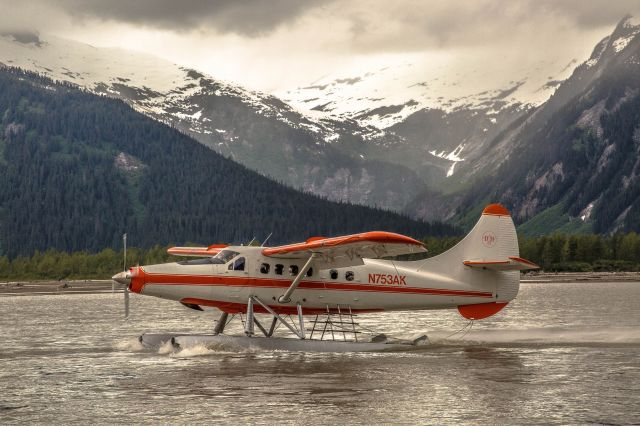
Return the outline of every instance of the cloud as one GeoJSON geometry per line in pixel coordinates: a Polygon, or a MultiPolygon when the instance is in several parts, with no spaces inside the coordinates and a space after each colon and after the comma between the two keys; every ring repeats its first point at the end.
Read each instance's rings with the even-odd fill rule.
{"type": "Polygon", "coordinates": [[[556,34],[567,29],[571,31],[591,31],[605,27],[611,28],[627,13],[640,15],[640,2],[636,0],[520,0],[516,1],[500,0],[480,0],[458,1],[442,0],[416,1],[358,0],[345,4],[335,2],[332,19],[345,19],[350,25],[350,42],[355,49],[368,51],[383,50],[411,50],[465,47],[507,42],[515,36],[535,37],[551,33],[556,34]]]}
{"type": "Polygon", "coordinates": [[[109,0],[30,0],[22,3],[11,0],[0,0],[0,29],[12,28],[47,31],[91,26],[99,22],[147,28],[177,33],[196,32],[203,34],[234,34],[247,38],[264,38],[285,27],[301,26],[314,36],[331,40],[324,47],[329,47],[337,35],[344,36],[332,47],[362,51],[415,50],[425,48],[445,48],[453,46],[471,46],[503,40],[523,31],[543,33],[547,28],[562,26],[589,30],[605,26],[611,27],[627,13],[640,15],[640,2],[636,0],[456,0],[394,0],[109,0]],[[339,34],[329,34],[337,28],[339,34]]]}
{"type": "Polygon", "coordinates": [[[254,0],[61,0],[54,1],[31,0],[21,4],[11,0],[1,0],[0,5],[7,14],[0,24],[5,27],[11,26],[16,27],[22,21],[22,26],[31,29],[35,26],[48,28],[55,27],[57,22],[62,25],[87,24],[87,21],[107,21],[179,32],[196,30],[201,31],[217,31],[223,33],[234,33],[249,37],[256,37],[267,34],[282,25],[293,22],[301,15],[325,3],[328,0],[272,0],[268,1],[254,0]]]}

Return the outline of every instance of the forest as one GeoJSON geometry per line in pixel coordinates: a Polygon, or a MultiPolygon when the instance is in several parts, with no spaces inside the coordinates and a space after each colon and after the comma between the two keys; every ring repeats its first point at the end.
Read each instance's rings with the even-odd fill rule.
{"type": "MultiPolygon", "coordinates": [[[[640,235],[633,233],[617,234],[611,236],[591,235],[572,235],[556,234],[549,236],[526,238],[519,239],[521,257],[535,262],[547,272],[632,271],[640,271],[640,235]]],[[[44,252],[37,251],[31,256],[19,256],[12,260],[4,256],[0,258],[0,280],[7,281],[26,280],[107,279],[123,268],[123,253],[107,248],[97,253],[80,252],[68,253],[50,249],[44,252]]],[[[166,253],[167,247],[155,245],[149,249],[127,248],[127,262],[128,266],[160,263],[180,260],[166,253]]],[[[429,256],[435,256],[452,247],[460,241],[462,237],[429,237],[423,241],[429,250],[429,256]]]]}

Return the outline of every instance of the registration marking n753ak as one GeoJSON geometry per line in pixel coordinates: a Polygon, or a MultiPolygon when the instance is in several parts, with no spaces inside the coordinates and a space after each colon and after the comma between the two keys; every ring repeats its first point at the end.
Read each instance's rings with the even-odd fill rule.
{"type": "Polygon", "coordinates": [[[382,274],[368,274],[368,282],[372,284],[377,284],[400,285],[407,285],[406,280],[406,276],[402,275],[382,274]]]}

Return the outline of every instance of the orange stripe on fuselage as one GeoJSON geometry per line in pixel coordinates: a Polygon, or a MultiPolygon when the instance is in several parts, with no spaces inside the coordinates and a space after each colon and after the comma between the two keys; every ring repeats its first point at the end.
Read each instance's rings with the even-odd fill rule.
{"type": "MultiPolygon", "coordinates": [[[[187,275],[157,274],[144,271],[146,285],[187,285],[256,287],[265,288],[288,288],[291,284],[290,280],[283,279],[279,280],[268,278],[250,278],[226,276],[204,275],[187,275]]],[[[492,298],[493,294],[489,292],[414,287],[387,285],[379,285],[333,282],[314,281],[302,281],[299,285],[300,289],[350,291],[359,291],[389,293],[424,294],[448,296],[477,297],[492,298]]]]}

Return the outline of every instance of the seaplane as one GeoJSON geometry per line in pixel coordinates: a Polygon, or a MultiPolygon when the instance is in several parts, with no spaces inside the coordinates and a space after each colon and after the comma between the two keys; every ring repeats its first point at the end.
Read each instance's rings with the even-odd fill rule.
{"type": "Polygon", "coordinates": [[[539,268],[533,262],[520,258],[515,226],[507,209],[498,204],[489,204],[473,228],[455,247],[439,255],[418,260],[399,260],[400,256],[425,254],[428,250],[423,243],[410,237],[390,232],[376,231],[328,238],[312,237],[303,242],[272,247],[213,245],[206,247],[171,247],[169,254],[193,258],[178,262],[132,267],[113,276],[113,281],[125,287],[125,315],[128,316],[128,292],[176,301],[191,309],[215,308],[221,312],[211,333],[198,335],[144,334],[138,339],[144,346],[155,347],[169,342],[177,348],[195,345],[310,351],[339,352],[397,350],[429,343],[426,335],[411,339],[397,339],[381,334],[371,333],[358,322],[357,315],[376,312],[455,309],[470,322],[487,318],[500,311],[518,295],[521,271],[539,268]],[[226,326],[238,317],[242,325],[239,335],[225,334],[226,326]]]}

